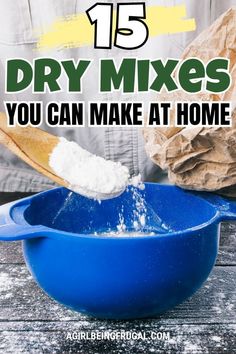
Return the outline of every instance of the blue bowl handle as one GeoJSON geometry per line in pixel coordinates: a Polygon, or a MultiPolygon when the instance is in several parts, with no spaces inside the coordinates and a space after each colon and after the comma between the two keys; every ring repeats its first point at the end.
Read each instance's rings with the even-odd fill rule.
{"type": "Polygon", "coordinates": [[[215,194],[207,193],[201,193],[201,197],[206,200],[215,208],[219,215],[218,221],[225,221],[229,220],[233,221],[236,220],[236,199],[234,200],[227,199],[215,194]]]}
{"type": "Polygon", "coordinates": [[[12,224],[8,224],[0,225],[0,241],[16,241],[29,239],[33,238],[44,237],[45,235],[45,228],[42,226],[33,226],[21,225],[13,223],[12,224]]]}
{"type": "MultiPolygon", "coordinates": [[[[12,207],[16,205],[16,201],[5,205],[1,207],[0,222],[0,241],[16,241],[47,236],[48,232],[47,228],[40,225],[34,226],[27,224],[25,220],[22,220],[23,223],[21,224],[16,223],[11,216],[11,211],[12,207]]],[[[27,200],[30,198],[27,198],[18,203],[20,207],[25,210],[29,204],[28,204],[27,200]]]]}

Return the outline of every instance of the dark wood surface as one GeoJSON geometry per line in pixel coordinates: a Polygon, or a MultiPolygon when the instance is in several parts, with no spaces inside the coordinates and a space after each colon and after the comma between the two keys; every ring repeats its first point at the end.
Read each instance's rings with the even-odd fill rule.
{"type": "MultiPolygon", "coordinates": [[[[69,310],[52,300],[37,286],[26,268],[22,255],[20,243],[0,243],[0,354],[9,353],[13,354],[24,353],[111,353],[225,353],[236,353],[236,223],[224,223],[221,228],[221,237],[220,250],[216,266],[205,285],[189,300],[159,318],[133,321],[108,321],[96,320],[69,310]],[[167,340],[104,340],[68,340],[68,333],[99,331],[120,331],[122,330],[129,331],[144,332],[148,335],[150,331],[165,332],[168,338],[167,340]]],[[[24,195],[17,193],[0,193],[0,204],[22,197],[24,195]]]]}

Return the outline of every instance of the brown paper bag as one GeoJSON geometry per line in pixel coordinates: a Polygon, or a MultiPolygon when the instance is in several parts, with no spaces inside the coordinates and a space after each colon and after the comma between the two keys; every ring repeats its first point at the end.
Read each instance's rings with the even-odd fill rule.
{"type": "MultiPolygon", "coordinates": [[[[151,159],[160,167],[168,171],[170,182],[187,189],[213,191],[217,191],[230,196],[236,195],[236,110],[232,114],[232,128],[216,128],[212,127],[208,128],[190,127],[184,128],[170,127],[166,128],[160,127],[157,128],[149,127],[144,128],[144,136],[146,143],[146,150],[151,159]]],[[[172,101],[173,103],[177,101],[232,101],[233,107],[236,100],[236,8],[232,8],[220,17],[211,27],[206,30],[195,40],[186,49],[183,54],[182,59],[190,57],[197,57],[206,63],[215,57],[225,57],[231,59],[230,72],[232,76],[232,85],[228,91],[219,95],[208,93],[202,93],[194,95],[179,91],[175,93],[164,93],[159,95],[158,101],[172,101]]]]}

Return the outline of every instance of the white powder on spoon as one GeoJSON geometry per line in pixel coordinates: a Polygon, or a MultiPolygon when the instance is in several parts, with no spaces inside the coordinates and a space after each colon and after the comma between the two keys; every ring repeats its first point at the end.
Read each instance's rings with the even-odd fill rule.
{"type": "Polygon", "coordinates": [[[125,189],[127,185],[132,184],[136,186],[141,182],[140,176],[136,176],[132,179],[130,176],[128,168],[119,162],[114,162],[95,155],[80,147],[77,143],[69,141],[61,137],[52,152],[49,159],[49,165],[58,176],[68,182],[70,189],[89,198],[99,199],[98,200],[111,198],[121,194],[125,189]]]}

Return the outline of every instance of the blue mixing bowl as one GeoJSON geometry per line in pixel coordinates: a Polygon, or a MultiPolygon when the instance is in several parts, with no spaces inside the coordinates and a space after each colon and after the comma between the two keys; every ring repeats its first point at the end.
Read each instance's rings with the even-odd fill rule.
{"type": "Polygon", "coordinates": [[[187,192],[177,187],[147,183],[144,191],[139,192],[146,201],[148,226],[155,234],[150,236],[117,236],[102,235],[106,230],[115,228],[119,222],[120,212],[124,214],[128,230],[132,228],[132,216],[135,202],[131,188],[117,198],[100,203],[72,193],[66,189],[59,188],[44,192],[28,198],[5,205],[0,208],[0,240],[7,241],[23,240],[23,247],[26,264],[37,283],[53,298],[65,305],[77,311],[100,318],[117,319],[131,319],[155,316],[182,302],[199,289],[213,268],[217,255],[219,240],[219,223],[223,220],[236,219],[236,202],[232,202],[212,194],[187,192]],[[99,236],[93,233],[99,231],[99,236]]]}

